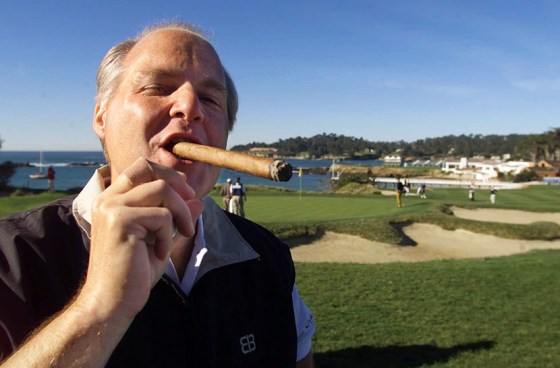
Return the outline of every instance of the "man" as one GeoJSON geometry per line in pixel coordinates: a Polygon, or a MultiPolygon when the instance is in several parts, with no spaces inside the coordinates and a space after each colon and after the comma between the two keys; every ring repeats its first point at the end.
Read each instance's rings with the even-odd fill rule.
{"type": "Polygon", "coordinates": [[[52,166],[49,166],[47,173],[48,187],[49,191],[54,192],[54,186],[55,176],[56,172],[52,166]]]}
{"type": "Polygon", "coordinates": [[[474,182],[472,182],[469,184],[468,193],[469,200],[474,201],[475,199],[475,191],[476,187],[474,182]]]}
{"type": "Polygon", "coordinates": [[[398,208],[402,208],[402,194],[404,190],[404,186],[399,177],[397,177],[396,190],[396,194],[397,206],[398,208]]]}
{"type": "Polygon", "coordinates": [[[493,187],[491,187],[490,190],[490,200],[492,204],[495,204],[496,200],[497,189],[493,187]]]}
{"type": "Polygon", "coordinates": [[[231,184],[231,180],[232,179],[228,178],[225,183],[222,187],[220,193],[222,197],[223,204],[224,206],[224,210],[229,211],[230,202],[231,196],[231,192],[230,188],[231,184]]]}
{"type": "Polygon", "coordinates": [[[237,177],[235,183],[231,184],[230,190],[231,194],[230,207],[231,212],[242,217],[245,217],[244,206],[244,200],[246,200],[246,193],[240,177],[237,177]]]}
{"type": "Polygon", "coordinates": [[[426,191],[426,184],[424,183],[422,183],[419,188],[419,192],[420,198],[425,199],[427,198],[426,191]]]}
{"type": "Polygon", "coordinates": [[[287,247],[262,228],[242,218],[226,213],[208,196],[218,178],[221,169],[206,164],[181,159],[169,151],[174,142],[186,141],[223,148],[235,120],[237,105],[235,88],[214,49],[198,30],[183,24],[168,24],[149,29],[134,40],[124,42],[112,48],[101,63],[93,122],[94,131],[101,140],[109,165],[98,171],[77,198],[67,198],[33,211],[3,219],[0,224],[0,358],[3,367],[49,366],[74,367],[312,367],[311,336],[314,331],[313,317],[297,293],[293,264],[287,247]]]}

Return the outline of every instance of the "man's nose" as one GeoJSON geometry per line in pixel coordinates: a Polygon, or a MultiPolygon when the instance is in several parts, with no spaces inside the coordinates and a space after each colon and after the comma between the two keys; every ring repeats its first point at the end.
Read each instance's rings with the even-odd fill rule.
{"type": "Polygon", "coordinates": [[[204,117],[202,110],[202,104],[198,97],[196,92],[191,85],[184,85],[172,94],[173,102],[170,112],[171,117],[177,117],[189,122],[202,121],[204,117]]]}

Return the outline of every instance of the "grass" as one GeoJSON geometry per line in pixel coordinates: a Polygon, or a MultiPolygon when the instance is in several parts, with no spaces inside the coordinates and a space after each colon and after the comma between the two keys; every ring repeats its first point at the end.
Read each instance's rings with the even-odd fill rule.
{"type": "MultiPolygon", "coordinates": [[[[328,230],[360,236],[367,239],[402,245],[406,240],[398,229],[400,225],[417,222],[430,223],[449,230],[461,228],[475,232],[489,234],[507,238],[552,240],[560,238],[560,225],[553,223],[538,223],[530,225],[517,225],[497,223],[488,223],[462,219],[452,216],[449,207],[453,205],[469,208],[486,207],[545,212],[554,212],[560,208],[560,188],[552,186],[538,186],[520,190],[503,190],[498,193],[498,199],[495,205],[490,204],[488,191],[477,191],[477,201],[468,201],[466,189],[438,189],[429,191],[427,200],[414,196],[403,197],[404,208],[397,208],[394,196],[372,195],[347,195],[310,193],[249,191],[246,206],[247,217],[269,228],[278,236],[284,239],[301,236],[312,236],[321,231],[328,230]]],[[[217,202],[221,203],[217,193],[213,193],[217,202]]]]}
{"type": "Polygon", "coordinates": [[[43,192],[41,193],[32,195],[12,196],[8,196],[0,197],[0,218],[12,213],[23,211],[35,208],[49,202],[53,201],[66,195],[64,192],[43,192]]]}
{"type": "MultiPolygon", "coordinates": [[[[518,256],[475,260],[439,261],[412,264],[400,263],[376,265],[296,263],[298,288],[315,315],[318,327],[313,344],[318,368],[338,367],[557,367],[560,360],[560,319],[556,306],[560,305],[559,287],[560,251],[540,251],[518,256]]],[[[499,191],[497,205],[489,203],[489,194],[478,190],[476,202],[469,201],[465,189],[440,189],[428,192],[428,201],[412,196],[404,197],[405,209],[396,209],[395,198],[378,195],[362,196],[335,195],[250,193],[246,208],[249,217],[274,229],[280,234],[286,234],[285,229],[301,229],[297,233],[322,229],[355,234],[375,240],[398,243],[404,240],[391,224],[421,221],[433,223],[448,229],[460,228],[512,238],[539,239],[560,239],[560,226],[550,223],[526,225],[491,224],[455,218],[449,214],[449,206],[501,208],[554,213],[560,206],[559,187],[532,187],[523,190],[499,191]]]]}
{"type": "Polygon", "coordinates": [[[314,343],[317,367],[495,367],[557,367],[560,360],[560,320],[557,307],[560,303],[558,271],[560,267],[560,251],[541,251],[522,255],[476,261],[439,261],[410,264],[401,263],[372,265],[338,264],[297,264],[298,288],[315,315],[317,330],[314,343]]]}
{"type": "MultiPolygon", "coordinates": [[[[298,289],[314,313],[317,325],[314,343],[316,368],[346,367],[351,368],[374,367],[557,367],[560,360],[560,317],[557,312],[560,301],[560,251],[536,251],[527,254],[478,260],[459,260],[369,265],[347,264],[296,264],[298,289]]],[[[440,189],[429,191],[427,201],[416,197],[403,197],[405,208],[397,210],[394,198],[380,195],[348,195],[300,193],[266,190],[249,190],[246,206],[247,216],[285,237],[304,235],[327,229],[397,244],[403,240],[394,224],[420,221],[433,223],[448,229],[460,228],[512,238],[537,239],[560,239],[560,226],[550,223],[519,225],[488,223],[458,219],[450,214],[449,206],[502,208],[544,212],[557,211],[560,207],[560,187],[539,187],[499,191],[496,206],[489,203],[489,193],[477,191],[476,202],[469,202],[465,189],[440,189]]],[[[55,198],[46,193],[35,197],[0,198],[0,215],[37,205],[55,198]]],[[[221,198],[214,194],[219,204],[221,198]]]]}

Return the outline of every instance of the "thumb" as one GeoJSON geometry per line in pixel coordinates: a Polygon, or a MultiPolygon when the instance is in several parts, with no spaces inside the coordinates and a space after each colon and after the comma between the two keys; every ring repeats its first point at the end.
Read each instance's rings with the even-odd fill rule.
{"type": "Polygon", "coordinates": [[[187,237],[191,237],[195,235],[196,231],[196,224],[199,217],[202,213],[204,209],[204,203],[199,199],[196,198],[188,200],[185,202],[190,212],[190,218],[192,222],[192,226],[189,226],[185,228],[181,227],[178,227],[179,232],[183,235],[187,237]]]}
{"type": "Polygon", "coordinates": [[[189,208],[193,222],[197,220],[204,210],[204,203],[199,199],[191,199],[186,202],[186,203],[189,208]]]}

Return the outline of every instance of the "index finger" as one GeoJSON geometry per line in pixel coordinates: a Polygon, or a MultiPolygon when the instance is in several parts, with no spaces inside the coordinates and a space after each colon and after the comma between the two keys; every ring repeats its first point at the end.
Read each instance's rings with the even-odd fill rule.
{"type": "Polygon", "coordinates": [[[148,160],[143,157],[139,157],[119,175],[111,186],[116,186],[115,190],[120,193],[126,192],[137,186],[156,180],[163,180],[184,199],[188,200],[195,197],[195,192],[186,182],[186,176],[182,173],[148,160]]]}

